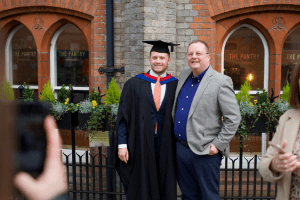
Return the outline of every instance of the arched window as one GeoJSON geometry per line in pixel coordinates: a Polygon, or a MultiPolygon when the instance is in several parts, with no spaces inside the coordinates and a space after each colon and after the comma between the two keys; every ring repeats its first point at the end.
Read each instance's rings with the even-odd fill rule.
{"type": "Polygon", "coordinates": [[[234,86],[234,90],[238,91],[244,83],[249,76],[252,78],[251,83],[252,89],[251,93],[256,95],[256,90],[258,87],[261,91],[264,87],[268,91],[268,47],[266,41],[262,35],[257,29],[252,26],[247,24],[244,24],[234,29],[225,40],[222,51],[222,69],[224,73],[232,78],[234,86]]]}
{"type": "Polygon", "coordinates": [[[15,98],[18,98],[19,94],[18,87],[25,82],[29,85],[31,89],[36,89],[37,93],[38,85],[38,78],[37,55],[37,49],[35,41],[33,36],[29,29],[22,25],[20,25],[12,31],[8,37],[6,44],[6,76],[8,80],[10,80],[15,91],[15,98]]]}
{"type": "Polygon", "coordinates": [[[70,85],[68,84],[72,84],[74,90],[83,91],[89,92],[89,57],[88,44],[84,35],[80,29],[73,25],[67,24],[58,30],[55,34],[51,42],[50,55],[50,68],[51,84],[55,91],[59,90],[64,83],[66,87],[70,85]]]}
{"type": "Polygon", "coordinates": [[[292,72],[295,66],[299,64],[300,64],[300,27],[298,27],[290,33],[286,39],[283,46],[282,55],[281,77],[281,91],[283,88],[287,83],[287,80],[290,84],[291,82],[291,78],[292,72]]]}

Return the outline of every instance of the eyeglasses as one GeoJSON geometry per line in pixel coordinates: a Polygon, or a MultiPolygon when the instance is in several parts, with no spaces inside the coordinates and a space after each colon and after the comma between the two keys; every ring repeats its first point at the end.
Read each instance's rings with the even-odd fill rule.
{"type": "MultiPolygon", "coordinates": [[[[210,54],[208,53],[202,53],[199,52],[195,53],[197,57],[200,57],[206,54],[210,54]]],[[[188,56],[191,57],[195,54],[193,53],[188,53],[188,56]]]]}

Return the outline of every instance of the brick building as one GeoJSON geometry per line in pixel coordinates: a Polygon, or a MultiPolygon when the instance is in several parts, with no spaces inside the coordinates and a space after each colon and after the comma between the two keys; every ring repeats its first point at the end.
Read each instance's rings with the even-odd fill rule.
{"type": "Polygon", "coordinates": [[[150,66],[148,62],[150,45],[145,45],[141,40],[154,40],[159,39],[180,44],[171,55],[172,61],[168,71],[177,77],[182,69],[187,66],[186,61],[187,44],[196,39],[207,41],[210,47],[211,63],[213,68],[232,77],[234,82],[234,87],[237,92],[247,76],[251,73],[255,77],[251,83],[254,95],[257,88],[264,88],[269,91],[273,88],[276,96],[280,94],[282,87],[290,78],[291,73],[300,58],[300,31],[299,0],[161,0],[157,1],[147,0],[7,0],[0,0],[0,9],[1,51],[0,74],[4,74],[12,83],[18,96],[17,88],[21,83],[26,82],[39,94],[42,90],[43,86],[48,80],[56,91],[64,84],[73,84],[75,90],[89,92],[92,87],[101,87],[101,92],[105,93],[107,80],[107,76],[98,72],[99,67],[105,67],[125,68],[125,74],[115,73],[115,77],[121,88],[129,78],[141,72],[147,71],[150,66]]]}

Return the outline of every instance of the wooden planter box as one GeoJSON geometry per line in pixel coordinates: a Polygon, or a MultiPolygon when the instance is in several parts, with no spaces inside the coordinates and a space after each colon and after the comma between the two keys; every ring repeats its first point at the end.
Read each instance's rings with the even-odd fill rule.
{"type": "MultiPolygon", "coordinates": [[[[276,132],[276,128],[277,124],[273,124],[270,129],[270,131],[267,130],[267,117],[265,115],[261,115],[258,120],[255,124],[253,128],[250,129],[249,133],[263,133],[272,132],[276,132]]],[[[250,122],[254,121],[254,118],[247,117],[246,120],[246,126],[249,127],[253,124],[250,122]]]]}
{"type": "Polygon", "coordinates": [[[77,125],[78,127],[78,112],[72,113],[69,111],[63,115],[62,118],[63,119],[57,120],[57,124],[59,129],[71,129],[76,127],[77,125]]]}

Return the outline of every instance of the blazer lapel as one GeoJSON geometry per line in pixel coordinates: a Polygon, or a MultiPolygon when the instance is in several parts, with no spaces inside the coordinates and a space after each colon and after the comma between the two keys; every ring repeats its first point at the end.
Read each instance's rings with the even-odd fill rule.
{"type": "Polygon", "coordinates": [[[299,114],[297,113],[298,116],[291,116],[291,120],[287,121],[285,126],[284,127],[284,133],[288,133],[284,135],[288,137],[283,138],[282,142],[285,138],[288,142],[288,144],[285,150],[287,152],[292,152],[296,138],[298,134],[300,122],[299,119],[299,114]]]}
{"type": "Polygon", "coordinates": [[[188,118],[189,119],[195,110],[195,109],[199,103],[202,96],[204,92],[212,78],[214,69],[213,71],[210,65],[209,68],[201,81],[198,87],[192,102],[189,113],[188,118]]]}

